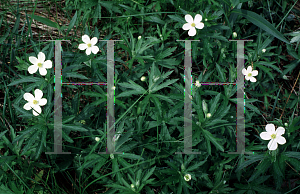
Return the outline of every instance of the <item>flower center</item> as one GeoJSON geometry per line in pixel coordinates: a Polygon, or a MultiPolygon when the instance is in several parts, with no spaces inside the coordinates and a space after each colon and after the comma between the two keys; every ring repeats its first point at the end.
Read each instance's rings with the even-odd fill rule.
{"type": "Polygon", "coordinates": [[[191,26],[194,27],[195,27],[195,23],[192,23],[191,26]]]}
{"type": "Polygon", "coordinates": [[[248,73],[248,77],[251,77],[252,75],[252,73],[248,73]]]}
{"type": "Polygon", "coordinates": [[[91,43],[88,43],[87,46],[90,47],[91,47],[91,43]]]}
{"type": "Polygon", "coordinates": [[[276,134],[272,134],[271,137],[273,139],[277,138],[276,137],[276,134]]]}
{"type": "Polygon", "coordinates": [[[37,65],[38,67],[42,67],[42,63],[38,63],[37,65]]]}
{"type": "Polygon", "coordinates": [[[38,101],[37,100],[33,100],[33,104],[38,104],[38,101]]]}

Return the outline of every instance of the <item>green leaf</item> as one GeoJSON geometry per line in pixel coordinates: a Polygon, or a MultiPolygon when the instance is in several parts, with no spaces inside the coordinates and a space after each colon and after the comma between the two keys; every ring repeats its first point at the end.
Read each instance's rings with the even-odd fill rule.
{"type": "Polygon", "coordinates": [[[224,149],[222,145],[221,145],[216,141],[220,140],[214,137],[213,136],[209,131],[203,129],[202,131],[204,135],[205,139],[207,139],[215,145],[217,149],[218,149],[223,152],[224,152],[224,149]]]}
{"type": "Polygon", "coordinates": [[[68,77],[76,78],[83,79],[88,79],[86,76],[79,74],[75,72],[69,72],[71,73],[66,73],[64,76],[64,74],[61,76],[68,77]]]}
{"type": "Polygon", "coordinates": [[[163,25],[166,23],[158,17],[156,16],[147,16],[149,17],[145,17],[144,20],[146,21],[158,23],[163,25]]]}
{"type": "Polygon", "coordinates": [[[212,102],[210,109],[210,113],[213,115],[217,107],[217,105],[220,99],[221,93],[218,93],[218,94],[210,103],[212,102]]]}
{"type": "Polygon", "coordinates": [[[118,157],[126,158],[130,159],[139,160],[144,160],[144,158],[138,155],[127,153],[122,153],[124,154],[119,154],[118,157]]]}
{"type": "Polygon", "coordinates": [[[240,9],[233,9],[231,12],[231,13],[240,15],[244,17],[254,24],[260,28],[264,30],[268,33],[272,35],[282,41],[288,44],[290,44],[290,43],[281,33],[264,18],[261,16],[251,11],[240,9]]]}
{"type": "Polygon", "coordinates": [[[155,165],[153,168],[151,168],[149,172],[143,177],[142,182],[145,182],[147,179],[148,181],[148,179],[153,173],[156,167],[155,165]]]}
{"type": "MultiPolygon", "coordinates": [[[[63,128],[67,130],[76,131],[83,132],[87,132],[88,130],[80,126],[76,125],[70,125],[72,124],[64,125],[63,123],[62,128],[63,128]]],[[[54,124],[52,124],[53,126],[54,128],[54,124]]]]}
{"type": "Polygon", "coordinates": [[[8,86],[12,86],[22,83],[35,82],[39,82],[41,84],[46,81],[42,78],[34,77],[30,76],[32,77],[23,76],[23,78],[16,80],[9,84],[8,86]]]}
{"type": "Polygon", "coordinates": [[[260,175],[266,171],[270,166],[271,160],[270,162],[270,158],[267,158],[263,160],[258,166],[256,171],[252,175],[248,181],[249,182],[253,181],[254,180],[260,176],[258,175],[260,175]]]}
{"type": "Polygon", "coordinates": [[[175,15],[168,15],[169,18],[173,19],[173,20],[178,22],[181,23],[187,23],[182,17],[175,15]]]}
{"type": "Polygon", "coordinates": [[[176,82],[178,79],[171,79],[173,80],[168,80],[160,85],[156,86],[149,91],[152,93],[153,93],[163,88],[168,87],[168,85],[170,85],[176,82]]]}
{"type": "Polygon", "coordinates": [[[68,35],[70,31],[74,26],[77,19],[77,11],[76,11],[73,17],[68,26],[67,32],[66,35],[68,35]]]}
{"type": "Polygon", "coordinates": [[[59,25],[56,23],[46,18],[35,15],[31,15],[32,18],[50,27],[51,27],[55,28],[60,29],[59,25]]]}
{"type": "Polygon", "coordinates": [[[272,64],[277,63],[276,61],[272,62],[263,61],[259,61],[258,64],[259,64],[271,67],[272,68],[278,72],[282,74],[282,71],[276,66],[272,64]]]}
{"type": "Polygon", "coordinates": [[[37,160],[40,156],[42,152],[44,145],[46,148],[46,140],[47,130],[44,128],[43,127],[42,134],[41,141],[40,141],[37,149],[36,152],[35,160],[37,160]]]}

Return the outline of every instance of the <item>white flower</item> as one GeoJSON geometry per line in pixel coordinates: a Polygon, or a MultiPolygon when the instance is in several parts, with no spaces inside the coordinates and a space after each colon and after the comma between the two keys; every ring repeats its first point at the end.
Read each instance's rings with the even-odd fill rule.
{"type": "Polygon", "coordinates": [[[256,76],[258,75],[258,71],[256,70],[252,71],[252,67],[250,66],[248,66],[247,71],[244,67],[242,71],[242,72],[245,76],[245,79],[248,80],[250,79],[251,82],[256,82],[256,79],[252,76],[256,76]]]}
{"type": "Polygon", "coordinates": [[[191,179],[191,175],[190,174],[186,174],[184,177],[185,181],[190,181],[191,179]]]}
{"type": "Polygon", "coordinates": [[[211,117],[211,113],[207,113],[206,117],[207,115],[207,118],[209,118],[211,117]]]}
{"type": "Polygon", "coordinates": [[[37,70],[38,69],[39,69],[39,73],[43,76],[45,76],[47,74],[47,70],[46,69],[52,68],[52,62],[49,60],[45,61],[45,54],[43,52],[39,52],[38,57],[39,58],[33,57],[34,56],[29,57],[29,61],[34,65],[29,66],[28,68],[28,72],[31,74],[35,73],[37,70]]]}
{"type": "Polygon", "coordinates": [[[141,81],[145,81],[146,79],[145,75],[144,77],[143,75],[141,78],[141,81]]]}
{"type": "Polygon", "coordinates": [[[262,52],[265,53],[266,51],[266,49],[262,49],[262,52]]]}
{"type": "Polygon", "coordinates": [[[194,84],[198,87],[202,86],[201,85],[199,82],[199,80],[196,80],[196,84],[194,84]]]}
{"type": "Polygon", "coordinates": [[[85,43],[80,44],[78,48],[81,50],[85,50],[86,48],[86,54],[89,55],[90,55],[92,51],[96,55],[99,50],[100,49],[96,46],[95,46],[98,40],[97,37],[93,37],[90,41],[90,39],[88,35],[83,35],[82,37],[82,41],[85,43]]]}
{"type": "Polygon", "coordinates": [[[260,135],[260,137],[264,140],[271,140],[268,144],[268,149],[271,150],[276,150],[278,146],[277,142],[278,143],[282,145],[286,143],[286,139],[280,135],[283,135],[285,133],[285,129],[282,127],[278,127],[276,131],[275,132],[275,128],[274,124],[267,124],[266,127],[266,131],[268,132],[262,132],[260,135]]]}
{"type": "Polygon", "coordinates": [[[39,106],[43,106],[47,103],[47,99],[43,98],[42,99],[43,93],[41,90],[37,89],[33,92],[35,93],[35,97],[30,93],[26,93],[23,95],[24,99],[28,101],[29,102],[25,104],[23,108],[26,110],[31,110],[33,107],[33,115],[38,116],[41,112],[41,107],[39,106]]]}
{"type": "Polygon", "coordinates": [[[97,142],[101,140],[99,139],[101,138],[97,137],[95,139],[97,142]]]}
{"type": "Polygon", "coordinates": [[[141,39],[141,35],[140,37],[139,35],[138,40],[141,39]]]}
{"type": "Polygon", "coordinates": [[[236,38],[237,37],[237,33],[235,32],[233,32],[233,37],[236,38]]]}
{"type": "Polygon", "coordinates": [[[189,30],[188,33],[189,36],[194,36],[196,35],[196,31],[195,26],[197,29],[201,29],[204,28],[204,23],[200,22],[202,21],[202,16],[200,14],[196,14],[195,19],[194,21],[193,18],[191,15],[187,14],[186,16],[185,14],[185,20],[189,23],[184,24],[182,28],[184,30],[189,30]]]}

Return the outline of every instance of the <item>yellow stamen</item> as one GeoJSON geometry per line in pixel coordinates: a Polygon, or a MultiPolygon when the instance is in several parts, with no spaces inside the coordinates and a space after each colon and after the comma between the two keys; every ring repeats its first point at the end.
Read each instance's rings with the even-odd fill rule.
{"type": "Polygon", "coordinates": [[[252,73],[248,73],[248,77],[251,77],[252,75],[252,73]]]}
{"type": "Polygon", "coordinates": [[[33,104],[38,104],[38,101],[37,100],[33,100],[33,104]]]}
{"type": "Polygon", "coordinates": [[[195,27],[195,23],[192,23],[191,26],[194,27],[195,27]]]}
{"type": "Polygon", "coordinates": [[[89,47],[91,47],[91,44],[89,43],[86,45],[89,47]]]}
{"type": "Polygon", "coordinates": [[[272,134],[271,137],[273,139],[277,138],[276,137],[276,134],[272,134]]]}
{"type": "Polygon", "coordinates": [[[42,67],[42,63],[38,63],[37,65],[38,67],[42,67]]]}

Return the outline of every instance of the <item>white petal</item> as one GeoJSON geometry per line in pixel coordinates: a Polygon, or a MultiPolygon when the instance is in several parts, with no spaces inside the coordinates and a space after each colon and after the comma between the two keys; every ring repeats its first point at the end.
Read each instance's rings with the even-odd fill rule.
{"type": "Polygon", "coordinates": [[[271,150],[276,150],[278,146],[277,142],[272,139],[268,144],[268,149],[271,150]]]}
{"type": "Polygon", "coordinates": [[[39,60],[35,57],[31,56],[30,58],[29,56],[29,60],[32,64],[37,65],[38,61],[39,60]]]}
{"type": "Polygon", "coordinates": [[[196,26],[194,26],[198,29],[203,29],[204,27],[204,23],[200,22],[201,23],[196,23],[196,26]]]}
{"type": "Polygon", "coordinates": [[[247,76],[246,77],[245,75],[245,79],[248,80],[251,78],[247,76]]]}
{"type": "Polygon", "coordinates": [[[26,110],[31,110],[32,108],[31,107],[31,103],[26,103],[23,108],[26,110]]]}
{"type": "Polygon", "coordinates": [[[192,28],[191,24],[187,23],[183,25],[182,29],[185,30],[190,30],[192,28]]]}
{"type": "Polygon", "coordinates": [[[280,136],[276,136],[276,141],[280,144],[282,145],[286,143],[286,139],[284,137],[280,136]]]}
{"type": "Polygon", "coordinates": [[[98,41],[97,37],[93,37],[91,40],[91,44],[93,45],[97,44],[97,40],[98,41]]]}
{"type": "Polygon", "coordinates": [[[52,68],[52,61],[48,60],[43,63],[43,67],[48,69],[51,68],[52,68]]]}
{"type": "Polygon", "coordinates": [[[34,106],[33,107],[33,113],[36,117],[37,116],[41,113],[41,109],[40,106],[36,105],[34,106]],[[39,114],[36,113],[37,111],[38,113],[39,114]]]}
{"type": "Polygon", "coordinates": [[[97,53],[99,50],[98,46],[92,46],[91,48],[93,53],[96,54],[97,54],[97,53]]]}
{"type": "Polygon", "coordinates": [[[267,124],[265,128],[267,132],[271,135],[275,133],[275,125],[273,124],[267,124]]]}
{"type": "Polygon", "coordinates": [[[43,68],[39,68],[39,73],[43,76],[45,76],[47,74],[47,70],[46,69],[42,67],[43,68]]]}
{"type": "Polygon", "coordinates": [[[88,35],[83,35],[82,37],[82,41],[87,44],[90,43],[90,39],[88,35]]]}
{"type": "Polygon", "coordinates": [[[248,66],[247,71],[249,73],[253,72],[252,71],[252,67],[250,66],[248,66]]]}
{"type": "Polygon", "coordinates": [[[86,54],[89,55],[91,54],[91,47],[88,47],[86,50],[86,54]]]}
{"type": "Polygon", "coordinates": [[[79,44],[79,47],[77,47],[81,50],[86,50],[84,49],[88,48],[87,44],[86,44],[82,43],[84,44],[79,44]]]}
{"type": "Polygon", "coordinates": [[[258,71],[257,70],[253,70],[255,71],[252,71],[252,76],[257,76],[258,75],[258,71]]]}
{"type": "Polygon", "coordinates": [[[44,99],[39,100],[39,106],[43,106],[47,103],[47,99],[46,98],[42,98],[44,99]]]}
{"type": "Polygon", "coordinates": [[[40,100],[42,98],[43,94],[43,92],[39,89],[37,89],[34,91],[35,97],[36,100],[40,100]]]}
{"type": "Polygon", "coordinates": [[[38,60],[41,62],[44,62],[45,60],[45,54],[43,52],[39,52],[38,56],[38,60]]]}
{"type": "Polygon", "coordinates": [[[200,23],[202,20],[202,16],[200,14],[196,14],[194,21],[195,24],[200,23]]]}
{"type": "Polygon", "coordinates": [[[185,19],[188,23],[192,24],[190,23],[193,23],[193,17],[191,15],[187,14],[186,16],[185,14],[185,19]]]}
{"type": "Polygon", "coordinates": [[[244,68],[243,67],[242,73],[245,75],[249,74],[248,73],[246,69],[244,68]]]}
{"type": "Polygon", "coordinates": [[[256,82],[256,78],[252,77],[250,77],[250,81],[252,82],[256,82]]]}
{"type": "Polygon", "coordinates": [[[262,132],[261,134],[260,132],[260,137],[264,140],[270,140],[271,138],[270,134],[269,134],[266,132],[262,132]]]}
{"type": "Polygon", "coordinates": [[[37,71],[38,67],[37,65],[32,65],[28,67],[28,72],[31,74],[35,73],[37,71]]]}
{"type": "Polygon", "coordinates": [[[276,131],[276,135],[280,135],[279,136],[284,134],[285,133],[285,129],[282,127],[278,127],[276,131]]]}
{"type": "Polygon", "coordinates": [[[30,102],[34,100],[35,99],[33,95],[30,93],[25,93],[23,96],[25,100],[30,102]]]}
{"type": "Polygon", "coordinates": [[[190,27],[192,28],[188,31],[188,35],[191,36],[195,36],[196,34],[196,29],[194,27],[190,27]]]}

